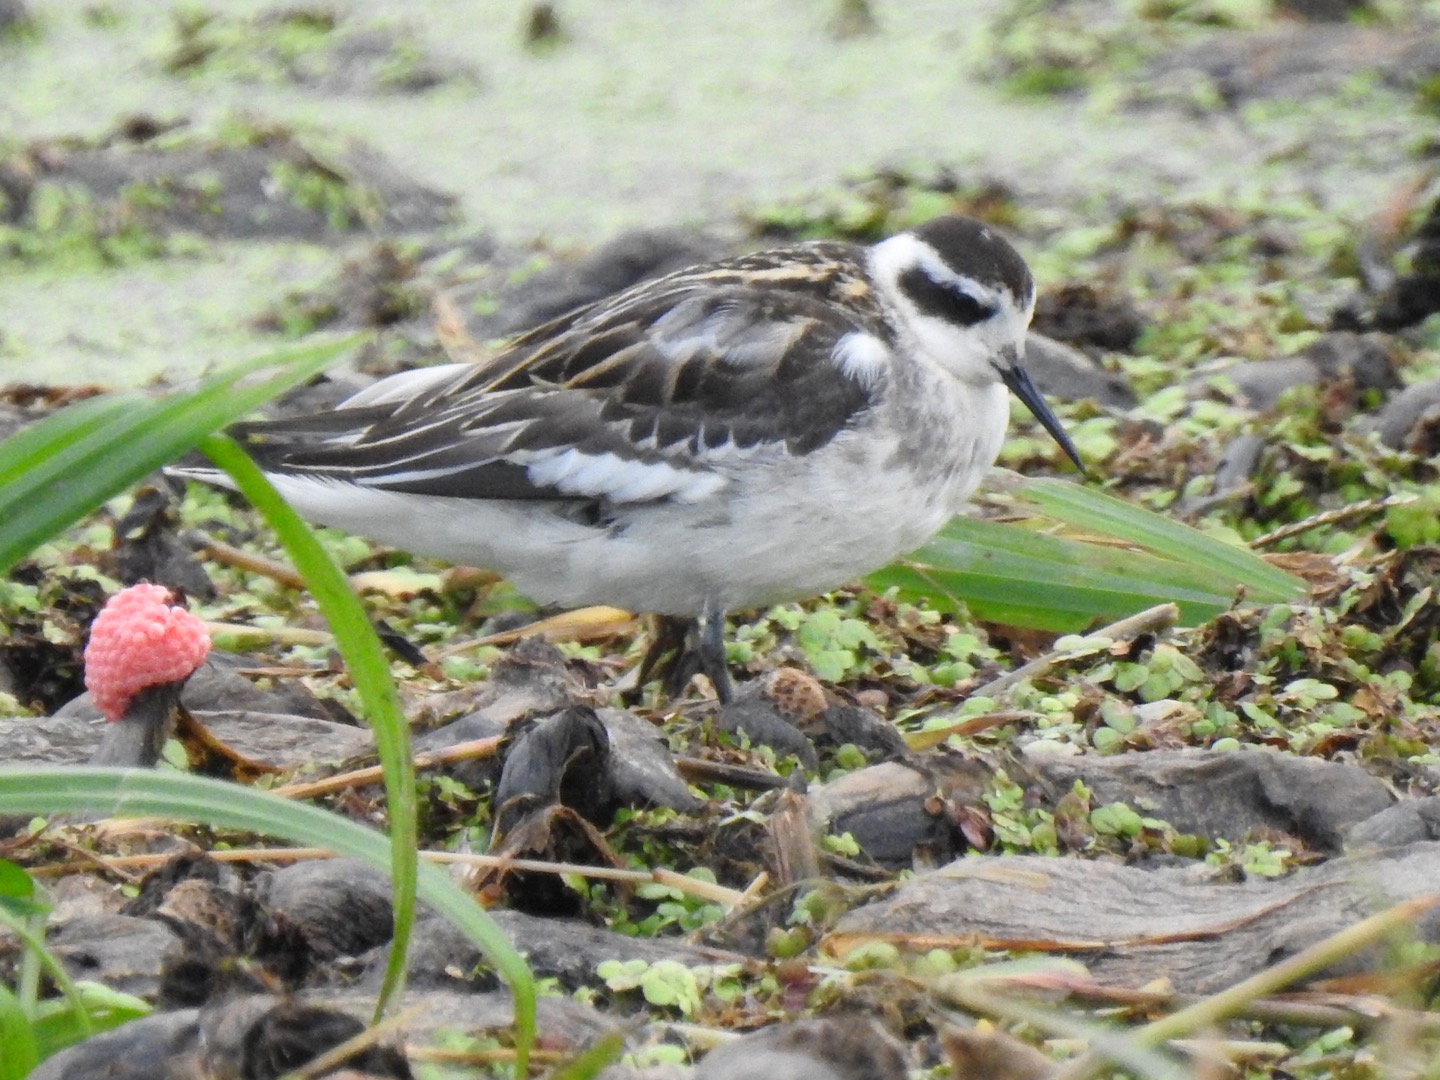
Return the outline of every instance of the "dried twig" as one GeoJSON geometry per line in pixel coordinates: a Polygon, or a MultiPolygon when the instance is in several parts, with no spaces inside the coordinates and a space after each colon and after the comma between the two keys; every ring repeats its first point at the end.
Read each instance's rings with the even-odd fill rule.
{"type": "Polygon", "coordinates": [[[930,749],[943,743],[952,736],[969,736],[1011,724],[1043,719],[1043,714],[1034,711],[1014,710],[1003,710],[969,717],[944,726],[903,733],[903,737],[910,750],[921,751],[930,749]]]}
{"type": "MultiPolygon", "coordinates": [[[[471,1050],[458,1050],[425,1045],[406,1045],[406,1057],[412,1062],[482,1066],[494,1064],[509,1064],[516,1060],[516,1051],[511,1048],[499,1047],[471,1050]]],[[[573,1051],[536,1048],[531,1048],[528,1059],[531,1064],[558,1064],[573,1057],[573,1051]]]]}
{"type": "MultiPolygon", "coordinates": [[[[1173,626],[1179,620],[1179,610],[1176,604],[1168,603],[1155,606],[1087,634],[1087,638],[1106,638],[1119,642],[1147,633],[1157,633],[1173,626]]],[[[970,697],[996,697],[1022,681],[1044,675],[1067,660],[1071,654],[1065,650],[1054,650],[971,691],[970,697]]]]}
{"type": "Polygon", "coordinates": [[[291,566],[207,537],[197,553],[219,563],[269,578],[285,586],[296,589],[307,588],[303,576],[291,566]]]}
{"type": "MultiPolygon", "coordinates": [[[[1217,993],[1149,1024],[1130,1035],[1124,1042],[1139,1049],[1150,1049],[1177,1038],[1188,1036],[1238,1014],[1258,998],[1272,994],[1411,925],[1419,916],[1440,902],[1440,892],[1406,900],[1312,945],[1292,957],[1217,993]]],[[[1091,1080],[1109,1068],[1114,1055],[1110,1051],[1088,1053],[1066,1065],[1053,1080],[1091,1080]]]]}
{"type": "Polygon", "coordinates": [[[1320,512],[1301,520],[1279,527],[1252,540],[1249,545],[1255,549],[1266,548],[1319,527],[1365,518],[1382,512],[1390,508],[1415,502],[1420,496],[1407,493],[1362,500],[1340,507],[1320,512]]]}
{"type": "MultiPolygon", "coordinates": [[[[664,868],[647,871],[603,866],[479,854],[421,850],[420,858],[436,864],[459,865],[493,870],[580,876],[591,880],[605,880],[634,884],[660,884],[705,901],[732,907],[750,899],[750,890],[740,891],[664,868]]],[[[35,867],[27,872],[38,877],[58,877],[92,868],[118,873],[132,869],[150,870],[175,858],[175,852],[109,857],[78,851],[84,861],[35,867]]],[[[217,862],[285,862],[316,861],[335,857],[334,852],[324,848],[250,848],[208,851],[207,856],[217,862]]]]}
{"type": "Polygon", "coordinates": [[[510,644],[523,638],[542,636],[549,641],[587,641],[614,637],[633,630],[637,620],[632,613],[616,608],[601,606],[592,606],[562,613],[552,617],[538,620],[512,630],[504,631],[448,645],[436,653],[435,660],[441,660],[484,646],[510,644]]]}
{"type": "MultiPolygon", "coordinates": [[[[306,799],[380,782],[383,778],[383,768],[378,765],[334,775],[318,780],[294,783],[275,788],[271,793],[288,799],[306,799]]],[[[493,756],[502,741],[503,736],[493,736],[480,739],[469,740],[441,750],[415,755],[412,766],[418,771],[461,761],[482,759],[493,756]]]]}
{"type": "Polygon", "coordinates": [[[361,1052],[374,1046],[423,1014],[426,1009],[422,1006],[415,1006],[372,1026],[315,1057],[301,1066],[286,1071],[286,1076],[301,1080],[311,1080],[331,1072],[361,1052]]]}

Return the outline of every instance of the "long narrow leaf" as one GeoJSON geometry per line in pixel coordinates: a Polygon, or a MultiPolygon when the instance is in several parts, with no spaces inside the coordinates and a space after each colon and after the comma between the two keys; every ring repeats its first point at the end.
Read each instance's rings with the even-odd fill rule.
{"type": "Polygon", "coordinates": [[[1058,520],[1130,542],[1157,555],[1207,569],[1216,579],[1246,586],[1252,600],[1266,604],[1294,600],[1304,592],[1303,583],[1244,548],[1223,541],[1184,524],[1142,509],[1099,490],[1048,478],[1037,478],[1024,481],[1014,492],[1018,497],[1039,507],[1058,520]]]}
{"type": "Polygon", "coordinates": [[[6,912],[0,912],[0,922],[20,943],[24,949],[24,961],[19,999],[23,1008],[33,1012],[38,996],[38,980],[32,980],[32,985],[25,985],[24,973],[33,970],[37,977],[40,968],[44,968],[64,996],[67,1008],[73,1018],[73,1026],[81,1039],[92,1033],[93,1027],[78,988],[62,965],[46,947],[44,936],[45,919],[35,918],[25,921],[15,919],[6,912]]]}
{"type": "MultiPolygon", "coordinates": [[[[1067,566],[1061,584],[1079,587],[1125,588],[1134,583],[1143,590],[1152,588],[1174,593],[1176,600],[1213,601],[1218,598],[1227,604],[1233,597],[1234,585],[1204,568],[1162,559],[1145,552],[1057,537],[1017,525],[996,523],[975,519],[960,519],[952,523],[914,557],[915,561],[950,567],[968,567],[978,573],[988,573],[998,551],[1006,552],[1010,558],[1035,564],[1025,571],[1038,570],[1051,563],[1067,566]]],[[[1054,583],[1043,579],[1034,582],[1041,589],[1054,583]]]]}
{"type": "Polygon", "coordinates": [[[145,398],[137,392],[100,395],[74,403],[23,429],[0,445],[0,489],[52,454],[55,446],[82,439],[96,428],[132,409],[145,398]]]}
{"type": "Polygon", "coordinates": [[[17,997],[4,985],[0,983],[0,1047],[4,1048],[0,1055],[0,1080],[23,1080],[41,1060],[29,1018],[17,997]]]}
{"type": "MultiPolygon", "coordinates": [[[[154,770],[77,767],[0,767],[0,814],[102,813],[117,816],[155,816],[278,837],[307,846],[319,846],[360,859],[387,873],[391,865],[390,842],[382,835],[320,809],[219,780],[154,770]]],[[[489,916],[439,869],[421,863],[417,879],[419,898],[449,919],[482,950],[509,985],[515,998],[517,1077],[524,1077],[534,1033],[535,990],[530,970],[489,916]]]]}
{"type": "Polygon", "coordinates": [[[32,1029],[41,1059],[45,1060],[62,1050],[97,1033],[108,1031],[153,1012],[152,1007],[141,999],[114,990],[100,983],[84,981],[73,984],[75,998],[48,999],[40,1003],[35,1012],[32,1029]]]}
{"type": "Polygon", "coordinates": [[[232,477],[240,491],[268,519],[331,627],[354,684],[365,703],[385,779],[392,848],[394,935],[376,1012],[378,1018],[403,985],[405,962],[415,909],[418,804],[408,727],[384,650],[342,571],[303,521],[281,497],[246,453],[227,436],[211,435],[200,443],[201,450],[232,477]]]}
{"type": "Polygon", "coordinates": [[[1016,481],[1007,491],[1019,505],[1031,504],[1052,520],[1085,530],[1087,541],[1052,535],[1028,527],[958,516],[923,548],[868,578],[872,587],[897,589],[907,600],[924,598],[944,609],[964,605],[977,617],[991,621],[1064,633],[1119,619],[1164,601],[1178,604],[1182,625],[1196,625],[1228,609],[1242,594],[1247,601],[1267,603],[1293,600],[1304,593],[1303,583],[1264,562],[1254,554],[1100,492],[1068,483],[1044,479],[1016,481]]]}
{"type": "Polygon", "coordinates": [[[34,548],[155,469],[171,461],[195,445],[199,439],[329,365],[359,338],[279,352],[234,366],[205,381],[196,391],[155,398],[125,394],[122,407],[103,397],[61,411],[0,445],[0,467],[7,478],[0,486],[0,574],[5,572],[34,548]],[[81,408],[79,418],[67,414],[81,408]]]}
{"type": "Polygon", "coordinates": [[[974,616],[989,621],[1065,633],[1079,631],[1096,622],[1110,622],[1160,602],[1174,602],[1181,608],[1181,622],[1197,623],[1227,608],[1233,598],[1216,593],[1200,593],[1161,583],[1149,583],[1128,576],[1099,572],[1084,563],[1091,546],[1049,537],[1038,537],[1049,551],[1041,557],[1028,550],[1035,538],[1016,527],[968,521],[963,527],[947,531],[945,548],[938,552],[926,548],[870,576],[869,583],[877,589],[895,588],[907,599],[924,598],[941,610],[952,610],[963,604],[974,616]],[[975,524],[990,526],[964,541],[955,535],[975,524]],[[1018,538],[1026,550],[1017,551],[1008,545],[1018,538]]]}

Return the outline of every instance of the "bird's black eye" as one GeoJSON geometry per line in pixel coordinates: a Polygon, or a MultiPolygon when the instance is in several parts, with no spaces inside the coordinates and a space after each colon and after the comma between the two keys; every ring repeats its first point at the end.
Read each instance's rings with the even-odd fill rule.
{"type": "Polygon", "coordinates": [[[954,285],[935,281],[922,268],[912,267],[899,276],[898,285],[922,313],[960,326],[972,326],[995,314],[995,308],[961,291],[954,285]]]}

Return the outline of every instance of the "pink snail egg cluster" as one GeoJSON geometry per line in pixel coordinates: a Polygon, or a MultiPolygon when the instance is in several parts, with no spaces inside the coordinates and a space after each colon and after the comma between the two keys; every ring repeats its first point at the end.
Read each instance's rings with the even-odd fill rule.
{"type": "Polygon", "coordinates": [[[85,684],[95,704],[110,722],[120,719],[134,694],[148,687],[184,680],[202,663],[210,648],[209,636],[201,620],[183,608],[171,604],[172,596],[166,588],[152,584],[139,584],[123,590],[111,598],[92,624],[89,641],[85,650],[85,684]]]}

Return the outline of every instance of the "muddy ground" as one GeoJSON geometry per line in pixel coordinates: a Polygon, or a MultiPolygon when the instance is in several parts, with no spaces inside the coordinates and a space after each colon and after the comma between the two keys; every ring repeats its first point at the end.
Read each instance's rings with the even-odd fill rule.
{"type": "MultiPolygon", "coordinates": [[[[633,1062],[737,1077],[757,1068],[817,1075],[1038,1077],[1075,1050],[1076,1022],[1142,1018],[1226,989],[1391,906],[1440,891],[1437,814],[1436,417],[1440,415],[1440,200],[1435,171],[1440,15],[1427,4],[1031,5],[515,5],[480,15],[469,5],[47,5],[5,4],[0,194],[0,425],[7,431],[92,388],[177,381],[214,363],[334,329],[374,331],[351,365],[301,393],[311,408],[403,366],[482,354],[493,341],[651,274],[781,238],[836,235],[864,242],[949,209],[983,216],[1011,234],[1041,281],[1031,362],[1089,464],[1088,482],[1262,551],[1307,582],[1306,600],[1087,642],[945,614],[859,588],[735,620],[730,662],[747,690],[723,709],[697,684],[678,700],[618,691],[645,649],[644,625],[619,617],[514,644],[533,612],[501,582],[330,537],[399,647],[395,670],[424,752],[494,738],[489,753],[425,772],[426,847],[692,874],[692,883],[635,885],[524,870],[466,877],[545,979],[541,1029],[554,1061],[621,1025],[633,1062]],[[1044,673],[1012,683],[994,680],[1040,656],[1044,673]],[[704,1052],[752,1028],[758,1042],[704,1052]]],[[[142,1076],[275,1075],[359,1029],[382,972],[390,915],[384,886],[354,864],[204,853],[257,838],[69,824],[0,843],[55,891],[51,945],[73,971],[151,1000],[157,1013],[37,1073],[74,1080],[129,1060],[142,1076]]],[[[194,750],[197,768],[278,786],[371,761],[352,693],[305,595],[238,565],[215,541],[273,557],[275,543],[238,500],[165,486],[119,502],[16,569],[0,594],[0,755],[9,763],[84,762],[100,734],[79,678],[86,627],[109,591],[142,578],[182,587],[201,616],[234,628],[186,690],[188,709],[240,759],[194,750]]],[[[1429,1007],[1440,921],[1414,916],[1410,940],[1331,959],[1300,995],[1252,999],[1212,1035],[1245,1075],[1402,1075],[1436,1053],[1429,1007]]],[[[377,1075],[470,1076],[506,1050],[509,1000],[478,956],[443,920],[429,918],[414,948],[406,1036],[356,1065],[377,1075]]],[[[1069,476],[1057,449],[1018,416],[1002,466],[1069,476]]],[[[352,783],[319,799],[356,820],[377,821],[379,789],[352,783]]]]}

